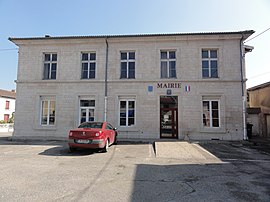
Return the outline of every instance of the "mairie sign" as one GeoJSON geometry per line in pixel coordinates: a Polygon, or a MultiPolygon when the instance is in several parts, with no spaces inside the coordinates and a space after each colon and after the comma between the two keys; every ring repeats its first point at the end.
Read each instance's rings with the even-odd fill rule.
{"type": "Polygon", "coordinates": [[[160,82],[161,83],[157,83],[157,88],[181,88],[181,83],[179,82],[170,82],[166,83],[160,82]]]}

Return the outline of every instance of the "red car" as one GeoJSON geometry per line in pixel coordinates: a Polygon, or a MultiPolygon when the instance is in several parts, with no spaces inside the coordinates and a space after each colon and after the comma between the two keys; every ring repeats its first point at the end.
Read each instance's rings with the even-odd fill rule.
{"type": "Polygon", "coordinates": [[[110,145],[118,143],[117,142],[117,133],[116,128],[113,128],[111,124],[106,122],[85,122],[80,125],[77,129],[70,130],[69,135],[69,140],[68,142],[70,151],[72,152],[76,150],[77,148],[88,149],[100,149],[104,152],[107,152],[110,145]]]}

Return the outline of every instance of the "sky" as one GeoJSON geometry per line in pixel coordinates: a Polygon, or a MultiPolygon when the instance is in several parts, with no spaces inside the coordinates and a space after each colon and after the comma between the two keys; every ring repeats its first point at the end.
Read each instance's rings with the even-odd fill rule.
{"type": "MultiPolygon", "coordinates": [[[[18,47],[8,40],[8,37],[29,37],[44,36],[48,34],[52,36],[89,35],[135,34],[162,33],[211,32],[235,31],[252,30],[257,31],[249,39],[270,28],[270,0],[155,0],[57,0],[0,0],[0,89],[11,90],[16,88],[16,84],[18,61],[18,47]]],[[[257,85],[270,81],[270,53],[269,49],[270,41],[270,29],[268,31],[244,44],[254,46],[254,50],[246,55],[247,87],[251,87],[257,85]]]]}

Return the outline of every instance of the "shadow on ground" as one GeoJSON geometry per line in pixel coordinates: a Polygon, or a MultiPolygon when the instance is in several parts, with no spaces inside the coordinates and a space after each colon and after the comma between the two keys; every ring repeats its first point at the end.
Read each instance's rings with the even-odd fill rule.
{"type": "Polygon", "coordinates": [[[44,152],[39,153],[39,155],[52,156],[81,156],[92,155],[96,153],[99,153],[99,151],[95,150],[77,150],[73,152],[70,152],[67,146],[55,146],[57,147],[52,147],[43,151],[44,152]]]}
{"type": "Polygon", "coordinates": [[[139,201],[221,201],[267,201],[270,197],[270,183],[266,177],[269,177],[269,171],[255,172],[252,174],[243,173],[242,170],[230,164],[183,165],[156,165],[138,164],[136,170],[131,200],[132,202],[139,201]]]}
{"type": "MultiPolygon", "coordinates": [[[[52,147],[43,151],[44,152],[39,153],[39,155],[54,156],[76,156],[91,155],[95,154],[104,153],[99,149],[78,149],[74,151],[70,152],[68,145],[66,142],[61,142],[57,141],[55,142],[51,142],[54,144],[50,144],[50,142],[46,143],[48,144],[42,144],[41,142],[41,145],[55,145],[55,147],[52,147]]],[[[148,144],[150,143],[140,142],[118,142],[117,145],[132,145],[148,144]]],[[[113,145],[108,149],[113,149],[114,145],[113,145]]],[[[33,143],[36,144],[36,142],[33,143]]],[[[27,146],[29,144],[28,142],[27,146]]]]}
{"type": "Polygon", "coordinates": [[[220,159],[231,159],[248,160],[252,160],[269,159],[270,151],[270,147],[267,148],[267,146],[263,144],[264,145],[253,145],[253,144],[249,142],[234,141],[228,142],[230,141],[216,141],[214,142],[199,142],[198,144],[205,149],[220,159]],[[261,154],[263,155],[258,155],[261,154]]]}

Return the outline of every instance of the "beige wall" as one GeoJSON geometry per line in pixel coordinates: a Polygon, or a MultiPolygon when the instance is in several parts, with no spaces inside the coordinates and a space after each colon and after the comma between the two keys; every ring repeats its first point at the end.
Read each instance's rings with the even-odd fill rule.
{"type": "Polygon", "coordinates": [[[249,103],[250,107],[261,107],[263,113],[270,113],[270,85],[263,88],[260,88],[256,90],[249,91],[249,103]]]}
{"type": "MultiPolygon", "coordinates": [[[[270,126],[269,120],[270,112],[270,85],[268,84],[261,84],[266,86],[258,87],[259,88],[254,87],[255,89],[248,90],[249,96],[249,107],[259,107],[261,110],[261,112],[258,116],[257,114],[259,121],[259,135],[266,137],[267,135],[269,138],[270,126]]],[[[256,127],[255,125],[255,129],[256,131],[256,127]]],[[[249,115],[248,115],[249,117],[251,116],[249,115]]]]}

